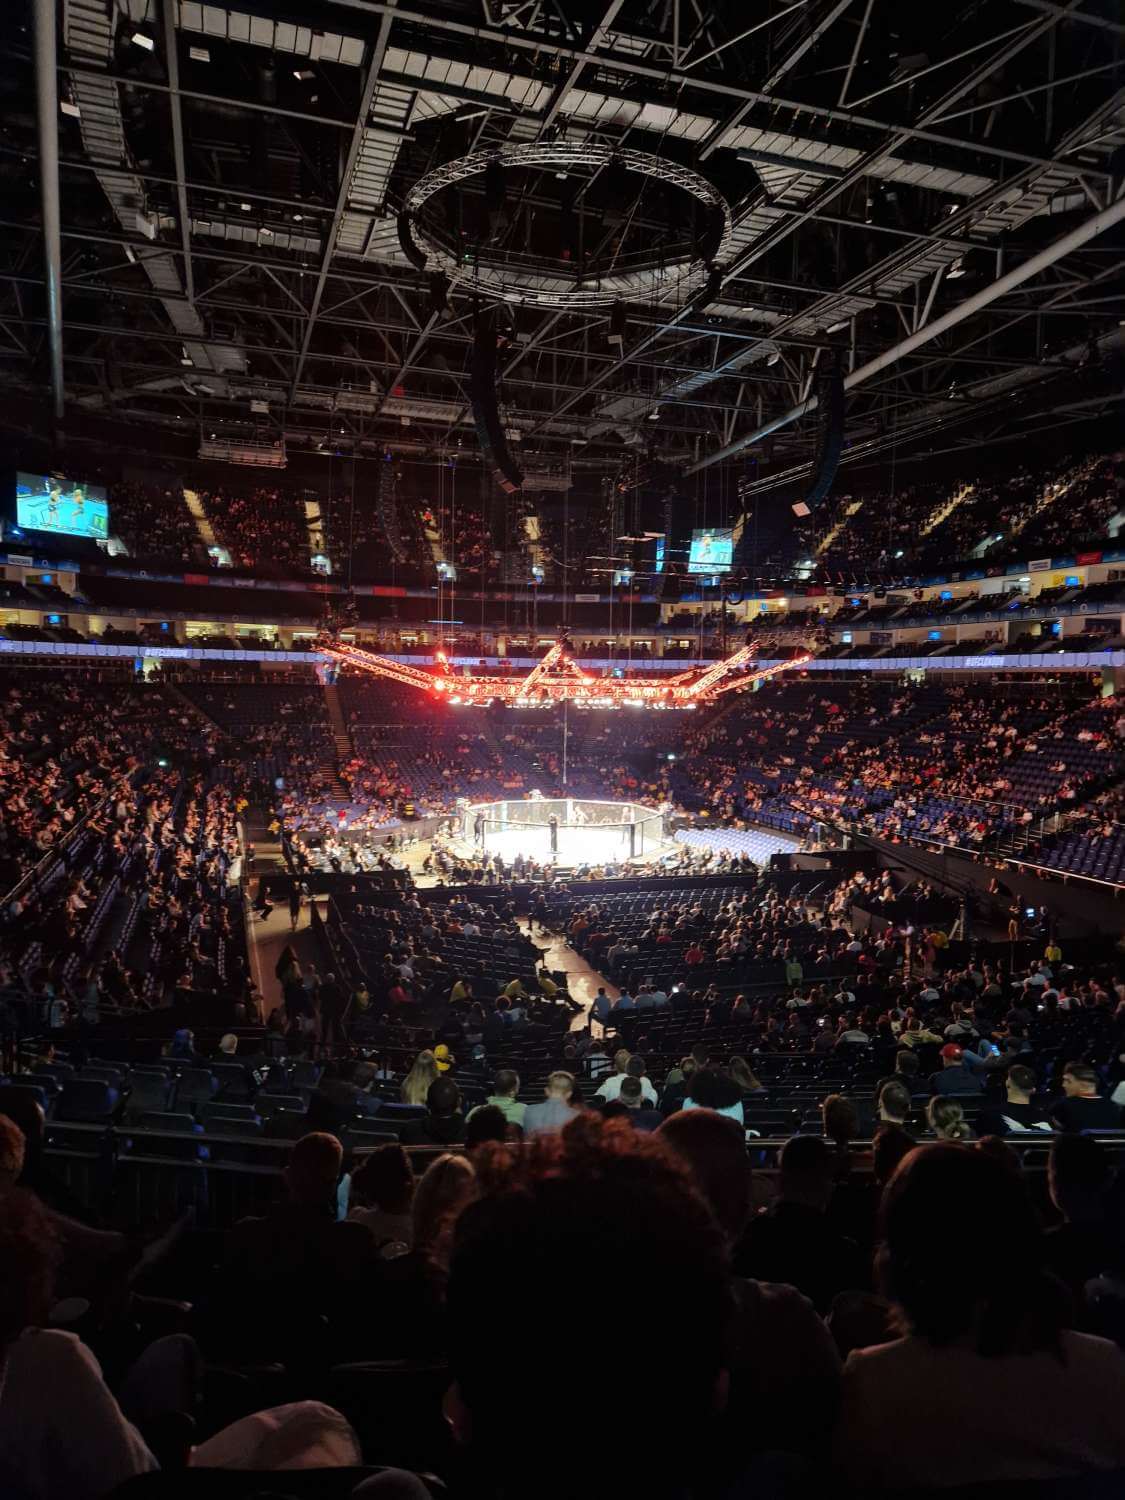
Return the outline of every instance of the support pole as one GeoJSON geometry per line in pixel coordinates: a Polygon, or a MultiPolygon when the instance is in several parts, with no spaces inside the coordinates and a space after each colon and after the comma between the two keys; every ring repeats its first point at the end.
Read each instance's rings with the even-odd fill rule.
{"type": "Polygon", "coordinates": [[[58,118],[56,20],[56,0],[34,0],[34,22],[40,178],[50,359],[54,417],[59,420],[64,416],[60,219],[58,152],[58,118]]]}

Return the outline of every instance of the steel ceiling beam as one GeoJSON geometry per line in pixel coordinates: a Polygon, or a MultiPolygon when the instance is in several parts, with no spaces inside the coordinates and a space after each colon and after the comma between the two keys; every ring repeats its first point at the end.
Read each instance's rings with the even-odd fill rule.
{"type": "MultiPolygon", "coordinates": [[[[892,155],[903,141],[892,137],[850,167],[843,178],[829,180],[817,197],[769,233],[750,244],[723,273],[723,286],[738,278],[741,271],[774,249],[803,224],[816,218],[818,210],[863,180],[876,165],[892,155]]],[[[827,319],[837,299],[857,292],[904,267],[918,252],[913,242],[902,251],[857,276],[818,306],[806,307],[765,334],[753,335],[747,343],[759,345],[782,338],[796,323],[824,312],[827,319]]],[[[1003,49],[942,97],[923,116],[923,121],[947,109],[980,86],[988,77],[1057,23],[1051,17],[1029,31],[1023,31],[1003,49]]],[[[967,221],[1002,190],[992,187],[969,208],[962,209],[953,223],[967,221]]],[[[622,356],[617,368],[625,368],[634,357],[659,339],[659,329],[622,356]]],[[[723,364],[717,373],[725,373],[746,357],[745,347],[723,364]]],[[[612,369],[601,373],[589,386],[591,394],[616,372],[612,369]]],[[[563,414],[577,403],[573,397],[559,409],[563,414]]],[[[675,328],[677,317],[671,318],[664,327],[675,328]]],[[[1030,168],[1020,175],[1030,177],[1030,168]]],[[[1011,181],[1002,191],[1010,191],[1011,181]]]]}
{"type": "Polygon", "coordinates": [[[34,29],[36,88],[40,167],[40,189],[45,270],[44,282],[46,294],[53,405],[56,420],[63,417],[65,404],[59,179],[58,166],[58,112],[56,12],[55,0],[34,0],[34,29]]]}
{"type": "MultiPolygon", "coordinates": [[[[693,76],[676,69],[640,62],[633,56],[604,51],[597,54],[550,40],[540,35],[467,23],[395,4],[393,0],[329,0],[334,7],[371,14],[394,13],[401,21],[431,27],[437,32],[465,38],[469,46],[484,40],[508,49],[590,63],[610,71],[653,81],[666,90],[685,88],[766,107],[773,114],[788,110],[824,122],[866,129],[908,140],[919,140],[952,147],[970,154],[1038,166],[1050,164],[1042,157],[994,145],[986,140],[943,135],[919,125],[906,125],[800,99],[793,99],[717,79],[693,76]]],[[[1052,15],[1046,23],[1046,30],[1071,14],[1078,0],[1072,0],[1059,17],[1052,15]]]]}
{"type": "Polygon", "coordinates": [[[186,187],[186,165],[180,88],[176,22],[176,0],[161,0],[166,68],[171,91],[170,104],[177,199],[183,260],[186,297],[189,304],[194,304],[195,296],[191,246],[191,226],[186,187]]]}
{"type": "Polygon", "coordinates": [[[330,228],[327,234],[319,273],[290,389],[290,403],[295,398],[311,343],[332,260],[335,253],[341,218],[346,207],[354,170],[362,143],[389,40],[393,20],[394,0],[384,10],[364,81],[360,103],[344,163],[330,228]]]}
{"type": "MultiPolygon", "coordinates": [[[[567,77],[556,89],[540,123],[538,134],[540,139],[552,127],[561,111],[569,93],[576,85],[587,64],[583,58],[573,64],[567,77]]],[[[623,6],[626,0],[610,0],[600,20],[593,29],[586,45],[586,51],[596,52],[623,6]]]]}
{"type": "MultiPolygon", "coordinates": [[[[851,390],[943,333],[955,327],[977,311],[984,308],[1008,291],[1020,285],[1094,238],[1125,221],[1125,201],[1123,197],[994,282],[845,377],[844,389],[851,390]]],[[[693,474],[720,462],[816,409],[818,399],[810,397],[779,417],[689,467],[687,474],[693,474]]]]}

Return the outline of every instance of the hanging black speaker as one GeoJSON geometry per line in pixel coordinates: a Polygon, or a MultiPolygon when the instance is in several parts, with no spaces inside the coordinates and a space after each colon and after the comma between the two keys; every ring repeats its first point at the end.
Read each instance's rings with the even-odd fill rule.
{"type": "Polygon", "coordinates": [[[496,369],[497,338],[492,315],[478,318],[474,339],[470,390],[473,419],[481,449],[492,466],[497,483],[508,494],[522,487],[523,475],[510,449],[500,416],[496,369]]]}
{"type": "Polygon", "coordinates": [[[791,507],[798,517],[806,517],[827,497],[835,477],[843,447],[845,410],[842,355],[838,350],[820,374],[818,385],[818,436],[812,476],[804,498],[791,507]]]}

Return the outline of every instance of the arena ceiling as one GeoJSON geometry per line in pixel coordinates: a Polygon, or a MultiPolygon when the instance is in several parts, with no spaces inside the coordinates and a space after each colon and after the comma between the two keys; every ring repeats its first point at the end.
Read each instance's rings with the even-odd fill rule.
{"type": "Polygon", "coordinates": [[[1084,421],[1120,398],[1125,284],[1125,21],[1115,0],[984,0],[936,6],[869,0],[314,0],[290,9],[264,1],[31,0],[0,58],[0,381],[52,409],[52,338],[59,337],[66,412],[163,424],[209,443],[346,451],[475,449],[469,390],[475,320],[493,309],[504,340],[499,366],[502,420],[526,467],[550,475],[652,460],[687,475],[755,457],[781,478],[808,463],[816,443],[815,383],[829,360],[846,373],[849,455],[940,432],[962,442],[1030,420],[1084,421]],[[399,221],[415,186],[436,172],[438,188],[410,222],[443,252],[420,267],[399,221]],[[44,212],[60,214],[59,317],[44,287],[44,212]],[[724,225],[682,185],[691,177],[730,211],[724,225]],[[504,165],[471,173],[455,164],[474,154],[504,165]],[[628,152],[657,165],[638,173],[622,166],[628,152]]]}

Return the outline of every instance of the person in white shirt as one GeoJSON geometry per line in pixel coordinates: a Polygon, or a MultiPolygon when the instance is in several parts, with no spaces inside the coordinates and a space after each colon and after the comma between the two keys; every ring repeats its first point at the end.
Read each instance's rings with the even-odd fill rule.
{"type": "MultiPolygon", "coordinates": [[[[24,1500],[103,1500],[128,1479],[156,1470],[159,1463],[106,1384],[98,1360],[74,1333],[44,1327],[52,1301],[54,1236],[49,1215],[33,1194],[14,1188],[0,1195],[0,1241],[5,1251],[5,1290],[0,1302],[0,1495],[24,1500]]],[[[235,1468],[318,1467],[353,1466],[361,1461],[358,1441],[345,1419],[330,1407],[305,1401],[254,1414],[231,1425],[192,1450],[190,1466],[235,1468]]],[[[125,1383],[143,1403],[159,1385],[153,1364],[148,1381],[142,1368],[147,1353],[125,1383]]],[[[6,1131],[0,1131],[0,1158],[6,1153],[14,1126],[5,1119],[6,1131]]]]}
{"type": "MultiPolygon", "coordinates": [[[[637,1056],[627,1056],[624,1069],[617,1072],[603,1082],[595,1095],[607,1102],[618,1100],[623,1077],[629,1076],[640,1080],[644,1103],[653,1105],[657,1104],[657,1095],[650,1079],[646,1076],[644,1059],[637,1056]]],[[[615,1061],[621,1057],[620,1052],[615,1061]]]]}

